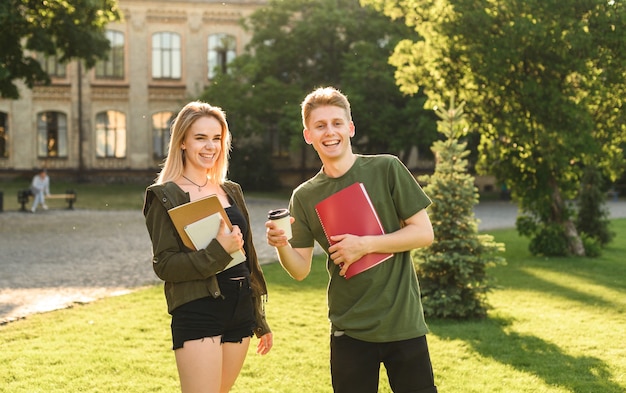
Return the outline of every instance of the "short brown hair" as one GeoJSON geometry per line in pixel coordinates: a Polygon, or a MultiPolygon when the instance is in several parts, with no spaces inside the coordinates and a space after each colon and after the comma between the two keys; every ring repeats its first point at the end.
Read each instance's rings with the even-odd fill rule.
{"type": "Polygon", "coordinates": [[[349,121],[352,121],[350,104],[346,96],[337,89],[333,87],[321,87],[316,89],[307,95],[301,104],[302,114],[302,120],[304,128],[308,128],[307,123],[311,113],[315,109],[322,106],[335,106],[344,109],[346,116],[349,121]]]}

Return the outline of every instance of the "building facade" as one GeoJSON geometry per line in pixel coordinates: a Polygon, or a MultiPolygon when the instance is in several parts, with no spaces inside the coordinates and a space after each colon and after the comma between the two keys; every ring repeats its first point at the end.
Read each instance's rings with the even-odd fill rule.
{"type": "Polygon", "coordinates": [[[5,178],[27,173],[31,176],[34,169],[44,167],[53,173],[102,178],[107,177],[120,178],[145,175],[153,178],[167,152],[170,122],[182,106],[199,95],[209,84],[216,71],[226,69],[229,62],[243,51],[251,36],[242,29],[239,22],[267,2],[254,0],[227,1],[205,0],[117,0],[124,19],[108,25],[106,34],[112,46],[107,60],[99,62],[93,69],[87,70],[77,61],[67,64],[59,64],[53,59],[39,58],[53,80],[49,86],[20,87],[20,100],[0,99],[0,175],[5,178]]]}

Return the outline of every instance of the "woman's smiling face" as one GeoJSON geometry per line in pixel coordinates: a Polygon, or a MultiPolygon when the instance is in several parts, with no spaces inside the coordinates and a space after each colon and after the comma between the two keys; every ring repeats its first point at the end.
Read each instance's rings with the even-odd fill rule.
{"type": "Polygon", "coordinates": [[[205,171],[214,166],[221,153],[223,136],[222,127],[219,121],[213,117],[205,116],[196,120],[187,131],[181,147],[185,152],[186,166],[205,171]]]}

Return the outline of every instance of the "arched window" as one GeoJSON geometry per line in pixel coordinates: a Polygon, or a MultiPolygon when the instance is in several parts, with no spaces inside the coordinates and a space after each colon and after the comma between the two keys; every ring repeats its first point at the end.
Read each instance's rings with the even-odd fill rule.
{"type": "Polygon", "coordinates": [[[112,157],[115,158],[124,158],[126,155],[126,117],[125,113],[114,111],[99,112],[96,116],[96,156],[100,158],[112,157]]]}
{"type": "Polygon", "coordinates": [[[168,152],[170,137],[170,127],[176,115],[172,112],[165,111],[156,113],[152,116],[153,148],[153,153],[154,159],[162,159],[167,156],[168,152]]]}
{"type": "Polygon", "coordinates": [[[0,112],[0,158],[8,158],[8,146],[7,148],[8,140],[8,116],[5,112],[0,112]]]}
{"type": "Polygon", "coordinates": [[[152,35],[152,77],[156,79],[180,79],[182,74],[181,69],[181,40],[179,34],[168,32],[159,32],[152,35]]]}
{"type": "Polygon", "coordinates": [[[125,70],[124,71],[125,51],[125,38],[123,33],[121,32],[111,30],[107,30],[105,34],[110,43],[110,49],[107,60],[99,60],[95,67],[96,77],[100,79],[107,78],[120,79],[124,78],[125,70]]]}
{"type": "Polygon", "coordinates": [[[217,73],[226,73],[228,70],[227,66],[236,56],[236,39],[233,35],[229,35],[224,33],[215,34],[209,35],[208,40],[208,78],[210,79],[214,78],[217,73]]]}
{"type": "Polygon", "coordinates": [[[61,112],[50,111],[39,113],[37,117],[37,129],[38,133],[37,142],[37,153],[39,158],[56,157],[67,157],[67,116],[61,112]]]}

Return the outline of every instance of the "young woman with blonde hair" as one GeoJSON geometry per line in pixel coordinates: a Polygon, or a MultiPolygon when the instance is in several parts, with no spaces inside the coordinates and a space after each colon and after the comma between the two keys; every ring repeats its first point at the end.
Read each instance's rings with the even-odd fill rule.
{"type": "Polygon", "coordinates": [[[168,311],[172,316],[171,324],[173,347],[183,393],[227,393],[234,384],[244,363],[251,337],[254,333],[260,339],[256,353],[265,354],[272,348],[272,334],[265,319],[264,306],[267,288],[252,240],[249,216],[241,188],[237,183],[227,180],[228,161],[231,144],[231,136],[224,112],[220,108],[196,101],[188,104],[180,111],[172,125],[169,152],[158,178],[146,191],[143,211],[153,247],[153,268],[158,277],[163,280],[168,311]],[[184,245],[168,215],[169,209],[216,193],[234,226],[231,233],[223,222],[217,235],[205,249],[193,250],[184,245]],[[248,261],[226,270],[222,270],[232,259],[230,254],[243,247],[248,261]]]}

